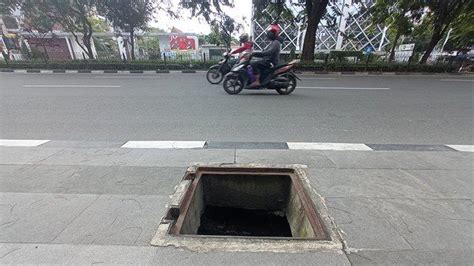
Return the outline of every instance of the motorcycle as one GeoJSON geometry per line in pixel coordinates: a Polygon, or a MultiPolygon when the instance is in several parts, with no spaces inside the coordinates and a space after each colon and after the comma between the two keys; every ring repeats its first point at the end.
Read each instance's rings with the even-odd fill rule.
{"type": "Polygon", "coordinates": [[[239,94],[244,89],[255,90],[268,89],[275,90],[282,95],[289,95],[294,91],[297,85],[297,80],[301,80],[294,74],[293,69],[300,60],[294,60],[288,63],[281,64],[262,71],[260,78],[261,84],[257,86],[250,86],[255,80],[250,62],[252,58],[252,55],[247,55],[245,60],[241,60],[239,64],[235,65],[228,74],[224,77],[223,88],[229,94],[239,94]]]}
{"type": "Polygon", "coordinates": [[[218,64],[210,67],[206,75],[206,77],[209,83],[214,84],[219,84],[223,79],[226,74],[229,73],[232,67],[235,62],[232,62],[230,53],[226,51],[223,55],[224,58],[220,60],[218,64]]]}

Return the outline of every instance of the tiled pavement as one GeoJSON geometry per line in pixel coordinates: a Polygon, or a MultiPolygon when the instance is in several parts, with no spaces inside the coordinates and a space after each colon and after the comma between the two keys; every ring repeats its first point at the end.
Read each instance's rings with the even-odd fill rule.
{"type": "Polygon", "coordinates": [[[450,150],[434,151],[380,150],[376,151],[336,150],[244,149],[223,148],[191,149],[126,149],[117,144],[92,142],[70,143],[50,142],[37,147],[0,147],[0,263],[111,263],[196,264],[352,264],[356,265],[400,263],[405,264],[428,263],[467,265],[474,262],[473,153],[450,150]],[[345,250],[307,253],[286,253],[218,252],[198,253],[172,247],[151,247],[151,242],[169,196],[191,162],[220,163],[307,164],[311,184],[323,197],[346,243],[345,250]]]}

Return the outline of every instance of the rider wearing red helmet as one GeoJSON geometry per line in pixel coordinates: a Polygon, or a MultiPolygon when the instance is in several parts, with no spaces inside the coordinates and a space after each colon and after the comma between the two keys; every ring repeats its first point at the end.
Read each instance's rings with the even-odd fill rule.
{"type": "Polygon", "coordinates": [[[264,51],[260,52],[253,52],[252,56],[262,58],[259,60],[257,60],[251,63],[256,79],[250,86],[260,86],[260,76],[261,70],[277,65],[279,60],[281,45],[279,38],[280,28],[277,24],[271,24],[267,30],[266,34],[267,38],[271,41],[270,45],[264,51]]]}
{"type": "Polygon", "coordinates": [[[239,41],[241,45],[240,47],[230,52],[230,55],[237,54],[244,52],[251,52],[251,51],[253,47],[253,43],[249,40],[249,36],[246,32],[239,37],[239,41]]]}

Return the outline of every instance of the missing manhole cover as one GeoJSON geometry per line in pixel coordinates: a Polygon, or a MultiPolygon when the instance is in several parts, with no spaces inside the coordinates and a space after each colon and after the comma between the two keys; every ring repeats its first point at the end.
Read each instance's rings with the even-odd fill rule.
{"type": "Polygon", "coordinates": [[[332,222],[320,197],[311,189],[303,167],[298,165],[271,167],[259,165],[206,166],[196,165],[188,170],[183,180],[177,188],[152,244],[162,246],[172,245],[200,250],[221,249],[226,250],[275,251],[297,252],[322,248],[341,248],[340,240],[335,232],[332,222]]]}

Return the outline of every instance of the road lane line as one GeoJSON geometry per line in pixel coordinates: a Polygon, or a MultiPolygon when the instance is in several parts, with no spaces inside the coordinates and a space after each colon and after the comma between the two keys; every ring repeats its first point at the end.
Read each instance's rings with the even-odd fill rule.
{"type": "Polygon", "coordinates": [[[23,85],[23,87],[28,88],[36,88],[34,87],[41,88],[119,88],[122,86],[116,85],[23,85]]]}
{"type": "Polygon", "coordinates": [[[474,82],[474,79],[440,79],[440,81],[447,82],[474,82]]]}
{"type": "Polygon", "coordinates": [[[163,76],[152,76],[154,77],[146,76],[96,76],[95,79],[163,79],[163,76]]]}
{"type": "Polygon", "coordinates": [[[122,148],[143,148],[164,149],[194,149],[203,148],[205,144],[205,141],[129,141],[123,145],[122,148]]]}
{"type": "Polygon", "coordinates": [[[326,150],[349,151],[372,151],[373,149],[364,144],[352,143],[326,143],[306,142],[287,142],[289,149],[298,150],[326,150]]]}
{"type": "Polygon", "coordinates": [[[325,77],[317,78],[307,78],[303,77],[302,80],[333,80],[336,78],[323,78],[325,77]]]}
{"type": "Polygon", "coordinates": [[[0,139],[0,146],[7,147],[35,147],[41,145],[50,141],[51,140],[35,140],[17,139],[0,139]]]}
{"type": "Polygon", "coordinates": [[[297,89],[311,89],[330,90],[390,90],[390,88],[382,88],[384,87],[379,88],[373,87],[374,88],[368,87],[297,87],[297,89]]]}
{"type": "Polygon", "coordinates": [[[474,152],[474,145],[445,145],[447,146],[458,151],[465,152],[474,152]]]}

